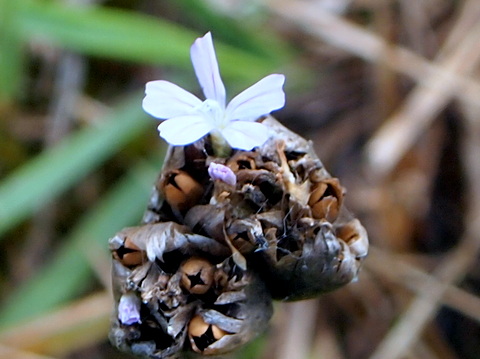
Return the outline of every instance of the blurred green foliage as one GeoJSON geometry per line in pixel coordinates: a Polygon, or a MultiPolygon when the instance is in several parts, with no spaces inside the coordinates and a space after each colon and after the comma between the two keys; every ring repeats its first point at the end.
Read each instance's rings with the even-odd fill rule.
{"type": "MultiPolygon", "coordinates": [[[[196,25],[191,28],[160,17],[150,16],[135,10],[124,10],[103,6],[76,6],[60,1],[22,0],[0,0],[0,122],[8,122],[11,110],[21,111],[25,85],[30,74],[28,66],[32,48],[38,45],[73,51],[87,58],[107,59],[139,65],[152,65],[191,71],[189,49],[194,39],[209,30],[213,32],[222,73],[227,83],[239,82],[241,89],[268,74],[288,67],[293,55],[282,41],[254,28],[247,28],[216,13],[203,3],[191,0],[179,0],[175,5],[180,6],[186,21],[196,25]]],[[[73,230],[64,237],[61,244],[47,264],[38,270],[34,276],[18,287],[10,290],[0,311],[0,326],[5,328],[19,321],[25,321],[70,301],[88,287],[92,280],[92,269],[88,257],[96,248],[107,257],[107,238],[123,227],[138,222],[147,202],[148,192],[160,167],[148,165],[139,158],[140,165],[132,163],[129,173],[97,201],[96,206],[73,225],[73,230]]],[[[155,123],[142,112],[140,95],[136,95],[116,106],[114,98],[109,105],[115,106],[106,118],[72,132],[58,144],[30,158],[0,181],[0,235],[8,233],[40,211],[47,204],[78,184],[89,174],[106,163],[133,141],[139,141],[149,127],[153,132],[155,123]]],[[[118,98],[126,97],[126,90],[119,89],[118,98]]]]}

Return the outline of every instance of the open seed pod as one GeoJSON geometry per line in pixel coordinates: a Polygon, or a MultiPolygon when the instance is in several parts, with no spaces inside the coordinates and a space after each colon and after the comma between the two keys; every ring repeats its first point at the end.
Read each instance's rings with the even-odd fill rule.
{"type": "Polygon", "coordinates": [[[358,220],[353,218],[344,207],[344,190],[339,181],[328,174],[308,141],[288,130],[270,116],[262,121],[272,132],[271,138],[263,145],[251,151],[233,150],[228,157],[214,157],[208,136],[188,146],[170,148],[164,166],[154,188],[142,225],[123,229],[110,240],[113,262],[113,284],[116,306],[110,338],[118,348],[152,358],[170,358],[186,348],[204,355],[222,354],[234,350],[254,337],[265,328],[272,313],[271,299],[294,300],[312,297],[339,287],[355,279],[368,250],[367,233],[358,220]]]}
{"type": "Polygon", "coordinates": [[[214,302],[203,302],[197,309],[189,324],[188,335],[191,346],[194,351],[206,355],[218,355],[233,351],[254,338],[265,330],[272,314],[272,305],[271,298],[262,280],[251,270],[244,271],[236,265],[234,260],[230,258],[217,265],[215,277],[216,295],[214,302]]]}
{"type": "Polygon", "coordinates": [[[266,327],[272,313],[271,298],[263,283],[254,272],[240,268],[231,257],[231,251],[226,245],[208,237],[193,233],[186,227],[173,222],[162,222],[123,229],[109,241],[113,259],[113,290],[116,304],[109,339],[118,348],[142,357],[159,358],[175,358],[186,347],[203,354],[218,354],[232,351],[251,339],[266,327]],[[134,264],[123,260],[126,245],[141,253],[142,260],[134,264]],[[199,317],[211,329],[206,333],[197,334],[199,317]]]}
{"type": "Polygon", "coordinates": [[[245,256],[252,266],[265,277],[274,298],[288,300],[307,298],[336,288],[349,282],[357,276],[361,264],[368,251],[368,238],[361,224],[353,219],[344,206],[345,191],[337,178],[332,178],[314,152],[311,143],[287,129],[269,115],[261,121],[271,129],[272,136],[264,145],[251,151],[235,151],[227,158],[213,157],[208,137],[189,146],[172,148],[165,163],[165,167],[158,181],[148,210],[144,218],[145,222],[156,220],[172,220],[187,226],[192,232],[215,239],[245,256]],[[168,177],[173,173],[184,173],[202,187],[203,196],[196,195],[192,205],[179,212],[164,194],[168,177]],[[212,176],[211,165],[223,167],[229,177],[212,176]]]}

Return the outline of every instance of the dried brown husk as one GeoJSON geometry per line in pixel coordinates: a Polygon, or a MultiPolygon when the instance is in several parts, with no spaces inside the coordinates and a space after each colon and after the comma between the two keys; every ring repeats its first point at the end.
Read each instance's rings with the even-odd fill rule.
{"type": "MultiPolygon", "coordinates": [[[[311,297],[337,288],[356,278],[361,264],[368,251],[368,238],[363,228],[362,241],[345,241],[339,231],[353,219],[344,206],[345,191],[338,179],[332,178],[316,155],[310,142],[290,131],[270,116],[262,120],[272,131],[273,135],[267,143],[253,151],[236,151],[227,159],[218,159],[204,151],[198,151],[198,143],[169,153],[165,166],[169,171],[176,170],[185,171],[202,183],[204,191],[203,201],[189,209],[184,218],[177,219],[195,232],[233,245],[240,253],[253,259],[252,265],[266,277],[274,298],[289,300],[311,297]],[[237,181],[235,188],[223,185],[221,181],[210,181],[205,171],[211,161],[228,165],[236,173],[237,181]],[[353,253],[350,246],[355,246],[353,253]]],[[[160,198],[156,203],[151,203],[151,211],[163,215],[170,212],[160,198]]],[[[357,230],[362,227],[358,221],[357,230]]],[[[202,144],[208,147],[208,141],[202,144]]]]}
{"type": "Polygon", "coordinates": [[[229,249],[223,244],[213,239],[189,232],[188,227],[169,222],[127,228],[116,234],[110,241],[110,246],[113,253],[127,241],[135,244],[146,260],[134,268],[125,266],[117,256],[113,256],[113,285],[116,304],[110,334],[111,342],[118,348],[136,355],[154,358],[175,358],[182,349],[187,341],[189,323],[195,315],[200,315],[205,321],[214,327],[217,337],[208,346],[192,348],[203,354],[218,354],[232,351],[250,340],[266,327],[272,313],[271,298],[262,280],[251,270],[246,271],[239,267],[231,257],[229,249]],[[118,319],[118,305],[121,295],[132,292],[141,299],[141,322],[130,325],[122,324],[118,319]],[[182,281],[185,271],[185,264],[194,262],[197,266],[199,261],[203,267],[212,262],[208,269],[202,275],[211,276],[200,278],[210,286],[202,293],[188,289],[182,281]],[[220,262],[213,263],[220,258],[227,258],[220,262]],[[218,336],[223,330],[226,335],[218,336]]]}
{"type": "Polygon", "coordinates": [[[213,156],[208,137],[185,147],[171,147],[153,191],[142,225],[124,229],[109,241],[113,256],[114,293],[117,304],[122,294],[133,292],[142,299],[141,323],[130,325],[120,324],[115,312],[111,334],[112,342],[119,348],[154,358],[167,358],[187,347],[202,354],[213,355],[226,353],[249,341],[265,328],[272,313],[271,299],[294,300],[309,298],[339,287],[355,279],[368,250],[368,237],[360,222],[349,214],[344,205],[345,190],[337,179],[330,176],[313,150],[312,144],[286,128],[270,116],[261,121],[271,129],[272,136],[264,145],[251,151],[233,151],[228,159],[213,156]],[[211,162],[228,166],[236,175],[236,185],[210,179],[207,168],[211,162]],[[210,263],[216,270],[190,271],[185,279],[185,265],[193,259],[202,263],[210,263]],[[190,277],[207,284],[199,290],[191,288],[190,277]]]}
{"type": "Polygon", "coordinates": [[[218,273],[217,278],[219,294],[212,306],[204,303],[197,308],[196,315],[201,317],[203,321],[214,328],[213,333],[212,343],[202,346],[198,345],[197,339],[191,332],[189,336],[193,349],[197,352],[207,355],[216,355],[228,353],[237,349],[254,338],[265,330],[273,312],[271,298],[263,282],[253,270],[242,271],[231,259],[227,260],[217,266],[218,273]],[[216,338],[215,328],[222,335],[216,338]]]}

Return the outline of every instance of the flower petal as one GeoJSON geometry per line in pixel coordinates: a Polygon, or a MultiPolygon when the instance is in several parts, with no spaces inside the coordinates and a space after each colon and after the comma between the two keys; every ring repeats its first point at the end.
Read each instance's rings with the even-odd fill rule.
{"type": "Polygon", "coordinates": [[[261,116],[283,107],[285,103],[285,95],[282,88],[285,81],[285,76],[280,74],[272,74],[264,78],[245,90],[235,97],[232,100],[228,105],[226,111],[226,117],[232,120],[243,119],[254,120],[261,116]]]}
{"type": "Polygon", "coordinates": [[[255,147],[263,145],[267,141],[270,136],[270,132],[267,126],[257,122],[239,121],[233,121],[224,129],[221,132],[224,137],[231,147],[243,150],[250,150],[255,147]]]}
{"type": "Polygon", "coordinates": [[[201,105],[202,101],[189,92],[174,84],[167,81],[159,80],[146,83],[146,95],[142,104],[144,110],[151,115],[157,118],[166,119],[173,117],[181,116],[190,114],[194,108],[201,105]]]}
{"type": "Polygon", "coordinates": [[[181,146],[192,143],[201,138],[211,131],[213,128],[213,124],[205,120],[204,116],[196,115],[189,116],[182,116],[173,118],[163,122],[157,127],[160,132],[160,136],[172,145],[181,146]]]}
{"type": "Polygon", "coordinates": [[[205,36],[196,40],[191,48],[191,58],[196,75],[206,97],[208,99],[216,100],[224,109],[225,103],[226,94],[224,85],[220,76],[218,64],[213,44],[211,33],[209,31],[205,36]]]}

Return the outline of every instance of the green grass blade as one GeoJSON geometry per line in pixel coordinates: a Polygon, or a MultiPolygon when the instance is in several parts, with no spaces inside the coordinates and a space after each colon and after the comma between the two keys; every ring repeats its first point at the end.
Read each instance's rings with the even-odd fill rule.
{"type": "Polygon", "coordinates": [[[206,2],[195,0],[170,0],[183,15],[182,17],[187,21],[206,31],[211,31],[215,37],[215,41],[223,41],[236,47],[257,55],[267,58],[272,62],[271,68],[274,68],[276,64],[285,60],[289,54],[285,44],[273,33],[267,34],[263,28],[260,32],[258,28],[251,28],[233,18],[215,12],[213,6],[209,6],[206,2]]]}
{"type": "Polygon", "coordinates": [[[156,176],[157,169],[145,164],[136,167],[105,195],[101,202],[80,220],[72,232],[65,240],[64,244],[50,262],[23,286],[14,290],[8,298],[0,313],[0,327],[5,327],[44,313],[70,300],[83,291],[91,283],[92,271],[87,258],[89,254],[104,250],[107,257],[107,239],[123,227],[134,224],[139,223],[142,214],[146,207],[150,190],[156,176]]]}
{"type": "Polygon", "coordinates": [[[141,97],[135,97],[118,108],[98,125],[83,129],[68,137],[57,146],[42,153],[11,174],[0,183],[0,235],[29,216],[46,203],[79,181],[87,174],[118,151],[129,141],[139,135],[149,127],[154,128],[155,124],[153,120],[145,115],[141,107],[141,97]]]}
{"type": "MultiPolygon", "coordinates": [[[[95,7],[76,7],[54,2],[49,3],[26,0],[21,0],[22,4],[20,16],[20,29],[23,36],[27,39],[41,39],[55,44],[60,47],[67,48],[88,55],[152,64],[170,65],[191,70],[191,65],[189,55],[189,49],[195,38],[201,35],[171,22],[145,15],[111,8],[95,7]]],[[[263,57],[216,42],[217,53],[222,67],[222,74],[228,78],[254,81],[274,70],[271,57],[263,57]]]]}
{"type": "Polygon", "coordinates": [[[12,97],[18,93],[22,76],[23,61],[22,48],[22,42],[16,31],[16,21],[18,17],[18,5],[15,1],[7,0],[0,0],[0,105],[9,101],[12,97]]]}

